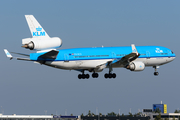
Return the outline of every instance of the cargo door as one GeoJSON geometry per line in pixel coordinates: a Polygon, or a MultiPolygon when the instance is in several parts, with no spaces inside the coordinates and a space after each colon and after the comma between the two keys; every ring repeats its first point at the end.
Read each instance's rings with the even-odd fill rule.
{"type": "Polygon", "coordinates": [[[150,53],[151,52],[147,51],[146,52],[147,59],[150,59],[150,53]]]}

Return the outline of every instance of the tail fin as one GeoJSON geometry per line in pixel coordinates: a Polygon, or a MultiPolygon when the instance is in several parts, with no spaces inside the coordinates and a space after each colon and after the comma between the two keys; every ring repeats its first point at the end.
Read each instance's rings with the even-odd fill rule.
{"type": "Polygon", "coordinates": [[[30,30],[33,38],[49,38],[49,36],[48,35],[42,27],[34,17],[33,15],[25,15],[25,17],[26,19],[30,30]]]}

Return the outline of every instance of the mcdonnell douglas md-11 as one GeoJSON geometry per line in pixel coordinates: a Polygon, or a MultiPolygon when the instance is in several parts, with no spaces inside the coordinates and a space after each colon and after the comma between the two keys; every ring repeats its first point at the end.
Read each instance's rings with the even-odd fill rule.
{"type": "MultiPolygon", "coordinates": [[[[157,69],[161,65],[168,63],[174,60],[176,56],[171,50],[165,47],[157,46],[138,46],[136,47],[133,43],[131,46],[123,47],[122,46],[118,47],[105,47],[81,48],[63,49],[57,50],[57,48],[61,47],[62,43],[61,39],[57,37],[49,37],[49,36],[38,22],[33,15],[25,15],[28,24],[33,38],[26,38],[22,40],[23,47],[27,49],[33,50],[36,52],[28,54],[14,53],[28,57],[29,58],[24,58],[14,57],[18,60],[35,61],[33,62],[56,68],[68,70],[75,70],[81,72],[78,76],[79,79],[87,79],[91,76],[89,74],[85,74],[85,70],[86,71],[92,72],[92,78],[98,78],[98,72],[100,72],[107,68],[109,69],[109,72],[104,75],[105,78],[116,78],[116,74],[112,72],[114,68],[118,68],[122,67],[132,71],[144,71],[145,67],[152,66],[155,70],[154,75],[158,75],[157,69]]],[[[8,58],[12,59],[13,57],[5,48],[4,50],[8,58]]]]}

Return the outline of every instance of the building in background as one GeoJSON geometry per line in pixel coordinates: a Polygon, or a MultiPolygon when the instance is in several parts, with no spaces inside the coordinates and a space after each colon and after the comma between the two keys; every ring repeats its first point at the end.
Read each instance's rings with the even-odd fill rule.
{"type": "Polygon", "coordinates": [[[161,112],[162,113],[167,113],[167,104],[153,104],[153,109],[154,113],[158,108],[161,112]]]}

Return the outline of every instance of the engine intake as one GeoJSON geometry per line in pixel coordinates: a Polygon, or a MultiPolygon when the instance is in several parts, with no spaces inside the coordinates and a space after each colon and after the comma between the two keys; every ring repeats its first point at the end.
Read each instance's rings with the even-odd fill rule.
{"type": "Polygon", "coordinates": [[[131,62],[126,68],[132,71],[143,71],[145,68],[145,64],[143,62],[139,61],[134,61],[136,62],[131,62]]]}

